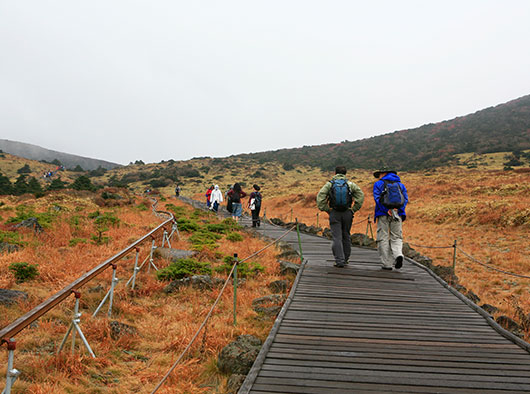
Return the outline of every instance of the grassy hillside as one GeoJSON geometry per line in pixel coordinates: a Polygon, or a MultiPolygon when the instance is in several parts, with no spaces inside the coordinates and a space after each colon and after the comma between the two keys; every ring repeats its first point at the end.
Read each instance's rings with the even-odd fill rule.
{"type": "MultiPolygon", "coordinates": [[[[277,161],[282,164],[289,165],[295,164],[313,166],[329,170],[340,164],[344,164],[351,168],[374,168],[385,165],[401,170],[410,170],[431,168],[454,163],[454,155],[466,153],[517,152],[530,148],[530,95],[500,105],[485,109],[469,115],[442,122],[424,125],[414,129],[402,130],[387,134],[357,141],[344,141],[339,143],[280,150],[242,155],[237,156],[247,159],[253,159],[259,162],[277,161]]],[[[526,155],[522,160],[526,163],[530,163],[530,156],[526,155]]]]}

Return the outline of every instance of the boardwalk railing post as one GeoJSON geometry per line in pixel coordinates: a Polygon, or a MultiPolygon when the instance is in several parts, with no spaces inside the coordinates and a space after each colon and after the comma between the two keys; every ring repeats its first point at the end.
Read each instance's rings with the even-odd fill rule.
{"type": "Polygon", "coordinates": [[[319,227],[319,212],[317,212],[316,217],[316,227],[319,227]]]}
{"type": "Polygon", "coordinates": [[[453,260],[453,274],[456,275],[456,263],[457,245],[457,240],[454,240],[453,249],[454,247],[453,260]]]}
{"type": "Polygon", "coordinates": [[[79,313],[79,300],[81,296],[80,291],[72,290],[76,300],[74,310],[74,317],[63,339],[57,352],[57,355],[62,350],[70,333],[72,333],[72,355],[74,352],[75,346],[76,332],[78,333],[83,343],[89,352],[92,357],[95,358],[95,355],[92,350],[79,326],[81,313],[79,313]]]}
{"type": "Polygon", "coordinates": [[[302,249],[301,238],[300,234],[299,227],[298,219],[296,217],[296,228],[298,239],[300,255],[301,262],[303,262],[303,256],[302,249]]]}
{"type": "Polygon", "coordinates": [[[153,260],[153,254],[155,249],[156,249],[155,243],[155,239],[152,235],[152,244],[150,252],[149,259],[148,272],[150,272],[151,265],[157,272],[158,270],[158,269],[154,263],[153,260]]]}
{"type": "Polygon", "coordinates": [[[264,208],[263,219],[265,222],[267,219],[266,212],[267,210],[268,209],[264,208]]]}
{"type": "Polygon", "coordinates": [[[366,232],[365,234],[367,238],[368,236],[368,231],[370,231],[371,236],[372,240],[374,237],[371,222],[372,224],[371,218],[370,220],[370,215],[368,215],[367,221],[366,232]]]}
{"type": "Polygon", "coordinates": [[[292,224],[293,218],[293,208],[291,208],[290,213],[290,221],[292,224]]]}
{"type": "Polygon", "coordinates": [[[113,271],[110,290],[107,292],[105,296],[96,309],[92,316],[95,317],[106,301],[108,299],[109,299],[109,303],[108,316],[110,318],[112,313],[113,295],[115,287],[115,286],[119,280],[116,276],[116,272],[117,266],[115,263],[111,264],[113,271]]]}
{"type": "Polygon", "coordinates": [[[131,289],[134,290],[136,278],[136,276],[139,270],[138,264],[139,256],[139,249],[137,246],[136,251],[135,262],[134,266],[133,275],[132,277],[127,284],[132,280],[132,282],[131,289]]]}
{"type": "Polygon", "coordinates": [[[237,291],[238,281],[237,277],[238,263],[238,255],[236,252],[234,255],[234,263],[235,265],[233,273],[233,287],[234,291],[233,300],[233,325],[235,326],[237,323],[236,313],[237,303],[237,291]]]}
{"type": "Polygon", "coordinates": [[[176,232],[177,236],[177,239],[180,239],[180,236],[177,223],[176,224],[176,220],[172,225],[172,230],[168,238],[168,244],[169,242],[169,241],[172,237],[175,232],[176,232]]]}
{"type": "Polygon", "coordinates": [[[163,248],[168,235],[168,233],[166,229],[164,228],[162,240],[161,247],[163,248]]]}
{"type": "Polygon", "coordinates": [[[12,338],[8,341],[4,341],[7,343],[8,357],[8,362],[6,376],[6,384],[5,388],[2,392],[2,394],[11,394],[11,389],[15,381],[21,372],[13,368],[14,360],[14,352],[16,348],[16,341],[12,338]]]}

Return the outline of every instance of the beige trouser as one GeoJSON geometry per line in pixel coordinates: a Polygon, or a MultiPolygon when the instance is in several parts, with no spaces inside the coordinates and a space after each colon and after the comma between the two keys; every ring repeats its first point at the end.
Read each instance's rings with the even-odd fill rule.
{"type": "Polygon", "coordinates": [[[378,250],[381,260],[382,266],[392,268],[396,257],[404,255],[402,253],[403,238],[402,233],[402,223],[401,219],[397,220],[393,220],[391,216],[381,216],[377,218],[377,242],[378,250]]]}

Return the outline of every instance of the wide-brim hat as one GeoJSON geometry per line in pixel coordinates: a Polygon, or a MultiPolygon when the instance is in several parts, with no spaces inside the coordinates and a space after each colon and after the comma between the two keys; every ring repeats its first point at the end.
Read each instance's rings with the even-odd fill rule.
{"type": "Polygon", "coordinates": [[[397,175],[397,172],[386,167],[383,167],[383,168],[379,170],[374,172],[373,174],[375,178],[379,178],[379,176],[383,173],[392,173],[397,175]]]}

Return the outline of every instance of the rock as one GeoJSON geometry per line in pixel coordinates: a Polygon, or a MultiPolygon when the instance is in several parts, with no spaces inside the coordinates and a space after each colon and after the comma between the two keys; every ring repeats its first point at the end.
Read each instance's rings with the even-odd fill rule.
{"type": "Polygon", "coordinates": [[[14,227],[17,228],[23,227],[33,229],[35,233],[41,233],[43,230],[42,226],[39,223],[37,218],[33,217],[31,217],[15,225],[14,227]]]}
{"type": "Polygon", "coordinates": [[[402,251],[405,256],[410,258],[413,259],[418,256],[420,255],[420,253],[413,249],[407,242],[403,243],[402,251]]]}
{"type": "Polygon", "coordinates": [[[288,261],[279,260],[280,268],[280,273],[281,275],[285,275],[292,274],[297,275],[298,272],[300,268],[300,264],[293,263],[288,261]]]}
{"type": "Polygon", "coordinates": [[[195,275],[190,278],[190,281],[193,288],[203,290],[211,290],[216,286],[221,285],[224,283],[221,279],[217,278],[213,278],[209,275],[195,275]]]}
{"type": "Polygon", "coordinates": [[[4,289],[0,289],[0,305],[6,305],[8,306],[13,304],[17,302],[18,301],[26,301],[28,298],[28,294],[25,292],[21,291],[4,289]]]}
{"type": "Polygon", "coordinates": [[[246,377],[245,375],[239,374],[232,374],[228,380],[226,389],[225,394],[237,394],[237,393],[241,387],[246,377]]]}
{"type": "Polygon", "coordinates": [[[298,253],[294,250],[290,244],[283,242],[279,242],[276,247],[280,250],[280,254],[277,255],[278,258],[287,258],[296,256],[299,257],[298,253]]]}
{"type": "Polygon", "coordinates": [[[250,370],[261,348],[261,341],[257,338],[251,335],[242,335],[237,337],[235,341],[225,346],[219,354],[217,362],[219,370],[224,373],[228,373],[246,375],[250,370]]]}
{"type": "Polygon", "coordinates": [[[329,239],[332,239],[332,234],[330,229],[329,228],[325,228],[322,233],[322,236],[329,239]]]}
{"type": "Polygon", "coordinates": [[[182,278],[184,279],[175,280],[171,282],[167,285],[164,287],[163,292],[167,294],[178,292],[181,288],[189,285],[190,279],[191,278],[182,278]]]}
{"type": "Polygon", "coordinates": [[[284,223],[281,219],[277,218],[271,218],[270,221],[272,223],[279,226],[285,226],[285,221],[284,223]]]}
{"type": "Polygon", "coordinates": [[[502,315],[503,316],[499,316],[495,319],[497,323],[507,330],[512,332],[514,334],[521,337],[522,335],[522,327],[516,322],[512,319],[506,316],[502,315]]]}
{"type": "Polygon", "coordinates": [[[275,293],[282,293],[287,291],[289,287],[289,281],[285,280],[277,280],[268,284],[268,288],[275,293]]]}
{"type": "Polygon", "coordinates": [[[285,294],[274,294],[258,298],[252,301],[252,306],[254,311],[266,318],[274,317],[278,314],[282,307],[282,305],[286,298],[285,294]]]}
{"type": "Polygon", "coordinates": [[[479,301],[480,303],[480,298],[474,293],[470,290],[468,290],[464,295],[470,300],[477,305],[479,301]]]}
{"type": "Polygon", "coordinates": [[[415,257],[414,260],[415,261],[430,268],[432,267],[432,259],[429,258],[429,257],[421,255],[419,255],[415,257]]]}
{"type": "Polygon", "coordinates": [[[197,251],[183,250],[164,247],[157,247],[154,251],[153,255],[156,257],[164,258],[172,261],[184,258],[188,258],[193,256],[197,254],[197,251]]]}
{"type": "Polygon", "coordinates": [[[498,308],[495,307],[495,306],[488,304],[483,304],[481,307],[484,311],[491,315],[492,315],[498,312],[498,308]]]}
{"type": "Polygon", "coordinates": [[[369,237],[364,234],[359,233],[355,233],[351,235],[351,241],[352,245],[357,246],[367,246],[373,248],[375,248],[377,244],[376,245],[376,241],[369,237]]]}
{"type": "Polygon", "coordinates": [[[134,327],[127,324],[116,321],[112,321],[109,323],[110,329],[111,337],[114,341],[125,335],[127,335],[132,336],[137,335],[137,329],[134,327]]]}
{"type": "MultiPolygon", "coordinates": [[[[458,278],[454,273],[452,267],[432,265],[432,263],[429,267],[433,272],[445,281],[452,284],[458,283],[458,278]]],[[[467,289],[464,288],[463,290],[457,290],[464,294],[467,293],[467,289]]],[[[476,301],[471,300],[474,302],[476,301]]]]}
{"type": "Polygon", "coordinates": [[[11,253],[15,252],[19,250],[19,246],[18,245],[10,244],[6,242],[0,242],[0,253],[11,253]]]}

